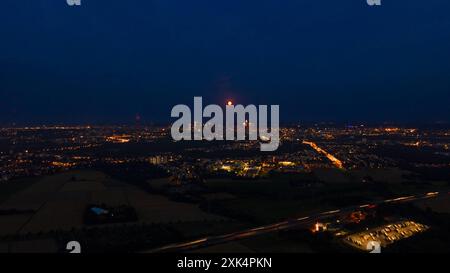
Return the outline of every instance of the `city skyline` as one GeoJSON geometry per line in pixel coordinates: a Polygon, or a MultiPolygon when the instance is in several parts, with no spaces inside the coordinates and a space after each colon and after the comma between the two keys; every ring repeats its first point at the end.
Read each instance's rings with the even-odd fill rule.
{"type": "MultiPolygon", "coordinates": [[[[208,0],[2,0],[0,13],[0,254],[30,253],[67,254],[140,254],[151,267],[192,271],[275,269],[281,265],[298,269],[303,254],[380,254],[447,253],[450,249],[450,45],[450,0],[319,0],[212,1],[208,0]]],[[[327,263],[356,268],[354,263],[327,263]]]]}

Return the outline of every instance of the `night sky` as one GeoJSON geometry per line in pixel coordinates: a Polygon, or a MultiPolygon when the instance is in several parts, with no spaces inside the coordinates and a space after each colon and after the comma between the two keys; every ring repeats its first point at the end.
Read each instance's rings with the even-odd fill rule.
{"type": "Polygon", "coordinates": [[[82,7],[69,7],[64,0],[0,0],[0,124],[75,123],[133,123],[138,112],[144,122],[170,121],[171,106],[182,103],[193,104],[193,96],[203,96],[205,103],[224,104],[229,97],[242,104],[280,104],[282,121],[336,121],[348,123],[357,122],[423,122],[450,121],[450,0],[382,0],[382,7],[369,7],[364,0],[167,0],[82,0],[82,7]]]}

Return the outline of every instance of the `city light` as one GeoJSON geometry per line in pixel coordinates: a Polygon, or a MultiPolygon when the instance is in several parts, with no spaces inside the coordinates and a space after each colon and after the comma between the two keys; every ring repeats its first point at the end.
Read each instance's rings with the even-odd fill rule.
{"type": "Polygon", "coordinates": [[[326,156],[336,167],[340,169],[344,169],[343,164],[342,162],[332,155],[321,148],[316,144],[312,142],[304,141],[302,143],[310,146],[315,150],[320,153],[326,156]]]}

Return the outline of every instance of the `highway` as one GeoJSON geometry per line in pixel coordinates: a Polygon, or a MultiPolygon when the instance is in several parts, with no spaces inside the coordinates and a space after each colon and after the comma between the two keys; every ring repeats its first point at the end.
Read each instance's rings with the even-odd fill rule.
{"type": "Polygon", "coordinates": [[[302,143],[308,145],[312,148],[317,152],[326,156],[336,167],[340,169],[344,169],[344,166],[342,162],[334,156],[318,146],[316,143],[307,141],[303,141],[302,143]]]}
{"type": "Polygon", "coordinates": [[[382,200],[368,204],[364,204],[356,206],[347,207],[342,209],[322,212],[308,216],[289,220],[277,223],[223,235],[207,237],[190,242],[180,243],[176,243],[148,251],[149,253],[172,252],[179,252],[201,248],[240,240],[264,234],[304,226],[309,226],[322,219],[332,216],[342,216],[353,211],[364,208],[372,208],[382,204],[395,204],[413,202],[427,199],[438,198],[447,198],[450,196],[450,192],[448,193],[431,192],[425,194],[400,197],[394,199],[382,200]]]}

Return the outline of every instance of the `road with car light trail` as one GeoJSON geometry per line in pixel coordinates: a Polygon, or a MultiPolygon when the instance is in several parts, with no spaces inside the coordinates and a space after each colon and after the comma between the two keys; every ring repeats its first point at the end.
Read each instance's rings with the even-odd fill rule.
{"type": "Polygon", "coordinates": [[[396,204],[414,202],[422,200],[438,198],[447,198],[450,196],[450,192],[443,193],[437,192],[431,192],[426,194],[406,196],[391,199],[381,200],[367,204],[352,206],[340,209],[322,212],[299,218],[250,229],[223,235],[206,237],[189,242],[179,243],[169,245],[148,251],[149,253],[170,252],[179,252],[212,246],[240,240],[268,233],[295,228],[302,226],[308,226],[324,218],[332,216],[343,216],[355,210],[367,208],[373,208],[379,205],[386,204],[396,204]]]}

